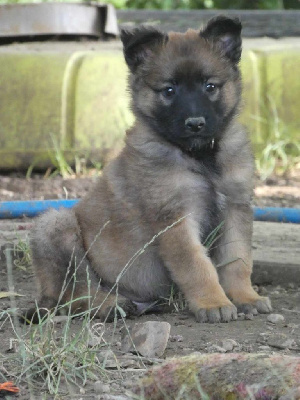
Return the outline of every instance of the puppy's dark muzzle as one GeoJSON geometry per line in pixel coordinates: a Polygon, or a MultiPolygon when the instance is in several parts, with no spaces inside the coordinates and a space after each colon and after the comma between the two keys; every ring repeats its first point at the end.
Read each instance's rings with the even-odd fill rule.
{"type": "Polygon", "coordinates": [[[203,117],[195,117],[197,118],[190,117],[185,120],[185,125],[186,131],[190,132],[194,134],[197,134],[201,132],[205,126],[206,124],[205,118],[203,117]]]}

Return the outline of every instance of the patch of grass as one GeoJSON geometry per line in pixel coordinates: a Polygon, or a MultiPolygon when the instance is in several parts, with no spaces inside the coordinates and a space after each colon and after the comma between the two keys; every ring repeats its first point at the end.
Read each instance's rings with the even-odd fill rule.
{"type": "Polygon", "coordinates": [[[24,271],[28,271],[31,266],[32,263],[31,258],[29,240],[27,236],[25,239],[18,237],[18,240],[16,244],[15,243],[13,248],[14,258],[14,265],[18,268],[24,271]]]}
{"type": "MultiPolygon", "coordinates": [[[[72,322],[71,309],[71,303],[81,299],[75,299],[66,304],[59,306],[54,310],[48,310],[45,316],[40,316],[40,323],[36,325],[18,326],[15,297],[11,297],[11,309],[0,312],[0,327],[9,322],[15,336],[11,340],[11,348],[15,350],[7,356],[0,356],[5,371],[7,371],[5,378],[13,377],[15,384],[19,385],[23,382],[27,383],[32,393],[30,398],[34,399],[34,392],[44,393],[47,399],[47,393],[51,395],[51,399],[59,399],[66,395],[73,395],[82,389],[87,382],[107,377],[102,361],[96,356],[101,348],[110,346],[103,339],[105,325],[95,322],[92,315],[92,308],[77,315],[82,321],[79,329],[75,329],[72,322]],[[59,325],[55,320],[55,315],[65,309],[69,310],[59,325]]],[[[13,274],[12,257],[13,249],[7,249],[8,286],[13,289],[13,274]]],[[[77,280],[74,275],[72,281],[65,283],[63,290],[71,283],[77,280]]]]}
{"type": "MultiPolygon", "coordinates": [[[[44,179],[50,178],[59,175],[66,179],[90,176],[98,176],[103,168],[103,163],[99,161],[94,161],[88,157],[77,154],[72,155],[68,155],[61,147],[57,139],[54,135],[51,135],[51,144],[52,142],[51,150],[48,151],[50,161],[53,167],[48,167],[44,175],[44,179]]],[[[32,176],[35,167],[34,163],[27,168],[26,174],[26,179],[30,179],[32,176]]]]}
{"type": "Polygon", "coordinates": [[[10,374],[15,376],[16,384],[25,381],[29,384],[33,392],[49,393],[55,399],[68,394],[73,394],[85,386],[88,381],[92,381],[106,377],[105,369],[97,355],[100,349],[108,345],[102,338],[104,331],[99,329],[99,324],[92,322],[89,311],[83,314],[81,327],[77,330],[73,328],[71,316],[66,316],[61,330],[55,320],[53,313],[49,312],[38,325],[31,325],[22,329],[18,328],[8,313],[4,312],[11,323],[15,334],[14,345],[16,353],[11,357],[7,357],[3,362],[10,374]]]}
{"type": "Polygon", "coordinates": [[[167,303],[168,305],[173,307],[176,313],[177,312],[178,312],[186,310],[188,308],[188,304],[182,292],[181,293],[174,283],[171,287],[171,290],[169,298],[167,299],[167,303]]]}
{"type": "Polygon", "coordinates": [[[283,175],[297,168],[300,168],[300,142],[294,142],[289,138],[288,131],[288,127],[284,125],[282,121],[279,117],[277,109],[274,100],[270,97],[268,97],[269,111],[271,114],[269,118],[252,117],[255,119],[266,125],[272,124],[270,130],[273,134],[267,139],[265,144],[258,157],[256,159],[256,168],[261,180],[264,181],[273,174],[279,175],[283,175]]]}
{"type": "Polygon", "coordinates": [[[292,143],[287,139],[283,139],[273,143],[268,143],[262,151],[261,155],[256,161],[256,167],[259,174],[261,180],[264,181],[273,174],[279,175],[281,176],[295,169],[300,167],[300,143],[292,143]]]}
{"type": "Polygon", "coordinates": [[[54,176],[58,174],[60,174],[63,178],[67,178],[75,174],[74,173],[74,172],[67,160],[63,151],[54,135],[51,135],[51,139],[53,146],[53,151],[49,151],[49,155],[52,163],[55,167],[56,168],[52,174],[50,175],[54,176]]]}
{"type": "Polygon", "coordinates": [[[55,168],[49,175],[50,177],[55,176],[59,174],[65,179],[91,175],[91,170],[98,175],[103,167],[102,162],[91,162],[92,168],[87,166],[87,157],[81,157],[78,155],[74,155],[74,162],[71,164],[75,166],[72,167],[66,156],[64,152],[60,147],[55,137],[52,135],[51,137],[54,149],[50,154],[50,158],[55,168]]]}

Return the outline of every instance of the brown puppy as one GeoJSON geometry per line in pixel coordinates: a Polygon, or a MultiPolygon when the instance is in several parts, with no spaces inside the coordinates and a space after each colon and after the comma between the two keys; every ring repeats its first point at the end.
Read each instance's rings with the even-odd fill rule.
{"type": "Polygon", "coordinates": [[[240,100],[241,86],[238,64],[241,56],[241,25],[238,20],[220,17],[214,19],[200,32],[189,30],[185,34],[177,33],[164,34],[153,28],[138,28],[132,31],[123,31],[121,35],[125,58],[130,70],[130,86],[132,94],[132,108],[136,117],[134,127],[127,133],[126,144],[120,155],[105,168],[95,187],[73,210],[50,211],[38,219],[31,241],[33,262],[40,291],[39,307],[52,308],[58,303],[63,304],[73,299],[72,308],[82,310],[99,305],[98,315],[103,318],[116,303],[116,293],[135,302],[150,302],[168,295],[173,282],[183,293],[198,322],[226,322],[237,319],[237,307],[247,312],[255,310],[262,313],[271,311],[270,299],[259,296],[252,288],[250,278],[252,267],[251,249],[252,217],[250,202],[252,190],[253,160],[247,135],[236,119],[240,100]],[[218,241],[208,251],[204,246],[206,238],[218,226],[222,226],[218,241]]]}

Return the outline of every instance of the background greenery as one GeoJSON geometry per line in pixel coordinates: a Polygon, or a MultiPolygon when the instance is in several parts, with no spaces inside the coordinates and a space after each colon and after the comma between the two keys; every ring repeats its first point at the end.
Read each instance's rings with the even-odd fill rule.
{"type": "Polygon", "coordinates": [[[300,0],[112,0],[111,2],[118,8],[136,8],[159,9],[167,9],[165,10],[174,9],[270,9],[300,9],[300,0]]]}
{"type": "MultiPolygon", "coordinates": [[[[166,10],[177,9],[265,9],[269,10],[276,9],[300,9],[300,0],[107,0],[102,2],[113,4],[116,8],[160,9],[166,10]]],[[[0,0],[0,4],[24,3],[54,1],[60,2],[65,1],[74,2],[79,1],[90,2],[90,0],[15,0],[0,0]]]]}

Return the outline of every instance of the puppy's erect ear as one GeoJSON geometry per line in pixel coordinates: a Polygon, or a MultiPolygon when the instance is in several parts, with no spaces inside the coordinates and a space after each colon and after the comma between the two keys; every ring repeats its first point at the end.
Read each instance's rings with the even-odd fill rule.
{"type": "Polygon", "coordinates": [[[131,71],[134,72],[138,66],[144,62],[148,57],[152,55],[154,50],[157,46],[161,45],[168,40],[167,34],[161,32],[151,27],[141,27],[131,30],[121,30],[121,39],[123,44],[124,52],[125,59],[131,71]]]}
{"type": "Polygon", "coordinates": [[[228,58],[234,63],[238,63],[240,61],[242,48],[241,47],[242,42],[241,39],[241,34],[242,26],[240,20],[237,18],[229,18],[225,16],[219,16],[210,20],[204,30],[200,34],[202,37],[213,42],[218,49],[228,58]]]}

